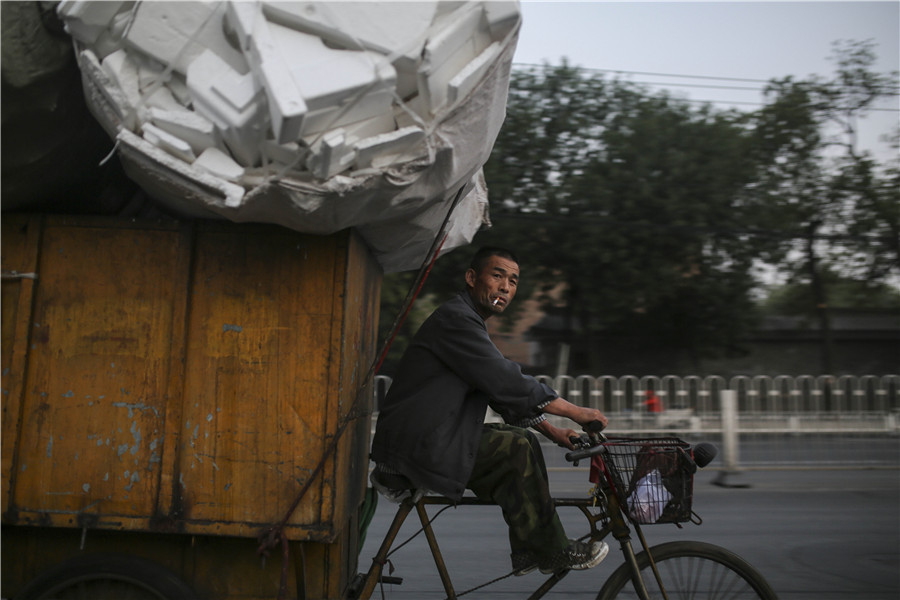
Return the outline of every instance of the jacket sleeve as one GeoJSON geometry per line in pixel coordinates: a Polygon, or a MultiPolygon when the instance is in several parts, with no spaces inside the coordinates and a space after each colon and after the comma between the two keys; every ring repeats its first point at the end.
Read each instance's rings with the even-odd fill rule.
{"type": "Polygon", "coordinates": [[[430,351],[474,390],[487,396],[489,405],[503,417],[506,422],[521,426],[531,426],[545,419],[540,409],[558,396],[550,387],[523,373],[519,365],[503,356],[490,339],[483,322],[474,312],[463,310],[443,312],[435,322],[434,335],[429,341],[430,351]]]}

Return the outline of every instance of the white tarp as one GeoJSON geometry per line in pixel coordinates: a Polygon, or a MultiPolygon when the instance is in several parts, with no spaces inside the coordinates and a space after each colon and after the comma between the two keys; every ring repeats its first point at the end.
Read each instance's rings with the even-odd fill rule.
{"type": "Polygon", "coordinates": [[[127,173],[156,200],[184,216],[219,217],[233,221],[275,223],[304,233],[329,234],[351,227],[358,229],[387,273],[420,266],[460,189],[466,190],[450,221],[444,251],[467,244],[488,219],[486,187],[481,172],[504,119],[510,70],[520,19],[517,2],[65,2],[57,9],[74,39],[88,107],[115,142],[127,173]]]}

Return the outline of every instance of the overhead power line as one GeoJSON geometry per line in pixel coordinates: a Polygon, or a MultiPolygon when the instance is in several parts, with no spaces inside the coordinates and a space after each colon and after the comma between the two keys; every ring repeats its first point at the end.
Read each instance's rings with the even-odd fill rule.
{"type": "MultiPolygon", "coordinates": [[[[745,83],[769,84],[771,79],[742,78],[736,77],[717,76],[705,75],[694,75],[674,73],[667,73],[613,69],[594,68],[584,67],[572,67],[582,71],[589,72],[621,74],[646,76],[676,78],[679,79],[693,79],[717,81],[727,81],[745,83]]],[[[532,63],[513,63],[513,67],[537,67],[541,68],[548,65],[540,65],[532,63]]],[[[900,86],[892,86],[896,91],[892,93],[900,93],[900,86]]],[[[661,83],[658,85],[681,85],[673,83],[661,83]]],[[[735,88],[738,89],[755,89],[753,88],[735,88]]]]}
{"type": "MultiPolygon", "coordinates": [[[[581,71],[661,77],[715,81],[768,84],[770,80],[702,75],[694,75],[622,70],[594,68],[574,67],[581,71]]],[[[666,88],[694,88],[712,90],[725,90],[739,92],[752,92],[763,93],[764,86],[755,87],[679,82],[637,81],[632,81],[633,84],[666,88]]],[[[713,100],[693,99],[683,99],[688,103],[764,106],[765,102],[757,101],[717,99],[713,100]]],[[[897,108],[870,107],[866,110],[873,112],[900,112],[897,108]]],[[[548,66],[529,63],[514,63],[512,67],[521,67],[528,68],[535,67],[542,68],[548,66]]],[[[900,95],[892,90],[893,95],[900,95]]]]}
{"type": "MultiPolygon", "coordinates": [[[[572,67],[582,71],[593,72],[600,72],[637,75],[646,76],[655,76],[679,78],[699,79],[753,83],[767,84],[770,80],[715,76],[678,74],[636,71],[596,68],[572,67]]],[[[513,67],[542,67],[547,66],[531,63],[513,63],[513,67]]]]}

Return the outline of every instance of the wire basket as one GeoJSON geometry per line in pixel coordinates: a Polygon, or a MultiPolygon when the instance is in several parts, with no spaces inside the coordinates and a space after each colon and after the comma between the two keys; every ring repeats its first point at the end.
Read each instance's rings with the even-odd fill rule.
{"type": "Polygon", "coordinates": [[[692,508],[693,474],[696,470],[690,445],[677,437],[658,438],[609,438],[604,444],[606,452],[593,456],[590,471],[590,481],[598,484],[602,476],[616,491],[621,506],[633,521],[641,524],[686,522],[691,520],[692,508]]]}

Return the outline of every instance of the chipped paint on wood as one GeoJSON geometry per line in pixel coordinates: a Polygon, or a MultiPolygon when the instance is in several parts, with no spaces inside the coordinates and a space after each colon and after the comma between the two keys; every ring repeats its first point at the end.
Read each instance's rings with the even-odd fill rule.
{"type": "MultiPolygon", "coordinates": [[[[114,220],[46,219],[31,269],[40,274],[38,280],[16,280],[14,286],[34,286],[26,326],[6,328],[25,312],[3,298],[4,347],[18,351],[4,356],[4,417],[18,410],[18,420],[3,422],[4,464],[5,501],[22,522],[50,521],[66,527],[66,515],[97,514],[97,522],[132,528],[164,527],[187,532],[255,537],[260,527],[279,520],[319,459],[328,439],[359,394],[372,395],[359,384],[374,357],[380,270],[354,235],[304,236],[278,228],[227,224],[123,226],[114,220]]],[[[290,522],[292,539],[329,539],[351,519],[363,490],[369,425],[348,428],[321,481],[313,486],[290,522]]],[[[7,253],[7,235],[3,235],[4,259],[29,253],[7,253]]]]}

